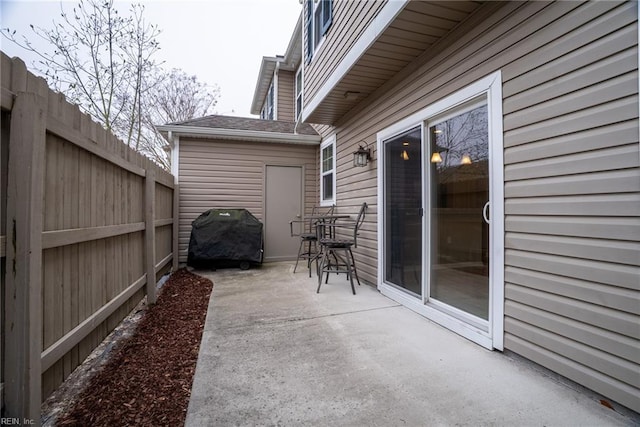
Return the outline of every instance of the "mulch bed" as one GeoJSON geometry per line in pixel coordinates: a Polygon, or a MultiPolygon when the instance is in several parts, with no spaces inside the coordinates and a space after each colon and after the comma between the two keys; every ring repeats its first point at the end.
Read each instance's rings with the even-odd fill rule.
{"type": "Polygon", "coordinates": [[[90,380],[85,390],[75,399],[75,405],[59,417],[56,424],[60,426],[179,426],[184,425],[210,294],[213,286],[211,281],[181,269],[172,275],[162,288],[155,305],[149,307],[132,336],[117,345],[103,368],[90,380]]]}

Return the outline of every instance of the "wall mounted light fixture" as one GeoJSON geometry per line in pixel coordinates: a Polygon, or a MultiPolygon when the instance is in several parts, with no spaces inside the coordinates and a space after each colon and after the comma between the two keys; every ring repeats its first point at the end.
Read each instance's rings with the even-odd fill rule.
{"type": "Polygon", "coordinates": [[[367,143],[363,141],[367,148],[364,148],[361,144],[357,151],[353,153],[354,157],[353,162],[354,167],[363,167],[367,165],[369,160],[371,160],[371,151],[368,147],[367,143]]]}

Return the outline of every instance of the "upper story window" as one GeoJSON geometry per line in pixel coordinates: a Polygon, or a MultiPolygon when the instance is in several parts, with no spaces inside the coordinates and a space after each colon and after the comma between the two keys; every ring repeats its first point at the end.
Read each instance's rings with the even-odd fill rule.
{"type": "Polygon", "coordinates": [[[296,73],[295,78],[295,119],[297,120],[300,116],[302,109],[302,88],[303,82],[302,67],[299,67],[296,73]]]}
{"type": "Polygon", "coordinates": [[[270,120],[274,120],[274,87],[272,82],[269,88],[267,96],[265,100],[265,103],[261,111],[261,119],[270,120]]]}
{"type": "Polygon", "coordinates": [[[335,204],[335,182],[336,184],[335,168],[336,152],[335,154],[336,144],[336,139],[334,135],[322,143],[320,149],[320,205],[330,205],[335,204]]]}
{"type": "Polygon", "coordinates": [[[307,0],[306,15],[306,42],[307,56],[306,61],[309,62],[323,39],[332,22],[333,0],[307,0]]]}

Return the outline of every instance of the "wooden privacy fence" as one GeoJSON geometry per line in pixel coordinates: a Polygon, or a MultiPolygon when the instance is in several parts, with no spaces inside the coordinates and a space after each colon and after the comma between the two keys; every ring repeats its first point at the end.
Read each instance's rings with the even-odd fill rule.
{"type": "Polygon", "coordinates": [[[12,59],[1,53],[1,223],[0,252],[2,259],[2,289],[0,304],[2,308],[2,378],[5,409],[3,416],[31,419],[39,423],[41,402],[70,374],[146,294],[148,301],[155,302],[156,280],[166,271],[177,268],[177,211],[178,192],[173,176],[125,145],[58,94],[49,89],[45,81],[29,73],[21,59],[12,59]]]}

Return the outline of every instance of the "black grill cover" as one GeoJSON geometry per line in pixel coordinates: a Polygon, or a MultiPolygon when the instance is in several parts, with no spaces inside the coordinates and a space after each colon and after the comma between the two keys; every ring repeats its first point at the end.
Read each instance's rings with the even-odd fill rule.
{"type": "Polygon", "coordinates": [[[231,261],[261,263],[263,250],[263,224],[246,209],[212,209],[205,212],[193,221],[188,253],[188,265],[195,267],[215,266],[217,261],[227,262],[231,261]]]}

